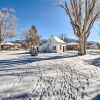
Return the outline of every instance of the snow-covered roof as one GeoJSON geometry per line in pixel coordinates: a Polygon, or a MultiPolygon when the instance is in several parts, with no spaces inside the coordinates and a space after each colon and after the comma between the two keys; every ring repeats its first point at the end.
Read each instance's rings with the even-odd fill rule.
{"type": "Polygon", "coordinates": [[[69,43],[65,44],[67,45],[79,45],[79,43],[73,42],[69,43]]]}
{"type": "Polygon", "coordinates": [[[16,44],[9,42],[5,42],[7,43],[2,43],[2,45],[14,45],[16,44]]]}
{"type": "Polygon", "coordinates": [[[59,43],[65,43],[65,42],[56,36],[54,35],[51,36],[59,43]]]}

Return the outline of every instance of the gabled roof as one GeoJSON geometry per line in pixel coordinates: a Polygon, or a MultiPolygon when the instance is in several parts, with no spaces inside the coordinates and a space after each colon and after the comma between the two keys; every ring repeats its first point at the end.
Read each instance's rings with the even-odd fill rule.
{"type": "Polygon", "coordinates": [[[65,43],[65,42],[56,36],[54,35],[51,36],[59,43],[65,43]]]}
{"type": "Polygon", "coordinates": [[[5,42],[7,43],[0,43],[3,45],[16,45],[16,44],[9,42],[5,42]]]}

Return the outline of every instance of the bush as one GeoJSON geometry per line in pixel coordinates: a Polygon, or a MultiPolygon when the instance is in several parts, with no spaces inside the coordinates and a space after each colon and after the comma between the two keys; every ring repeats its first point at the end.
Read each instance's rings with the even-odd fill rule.
{"type": "Polygon", "coordinates": [[[39,53],[35,50],[31,50],[30,52],[32,56],[37,56],[38,54],[39,53]]]}

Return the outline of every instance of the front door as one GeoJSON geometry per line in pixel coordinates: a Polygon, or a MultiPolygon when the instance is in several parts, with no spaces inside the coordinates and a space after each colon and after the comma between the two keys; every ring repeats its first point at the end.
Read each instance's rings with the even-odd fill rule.
{"type": "Polygon", "coordinates": [[[65,47],[63,45],[63,52],[65,52],[65,47]]]}

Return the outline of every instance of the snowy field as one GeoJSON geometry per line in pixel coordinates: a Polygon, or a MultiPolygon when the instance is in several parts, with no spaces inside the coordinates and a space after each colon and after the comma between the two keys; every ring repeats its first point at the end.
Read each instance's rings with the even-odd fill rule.
{"type": "Polygon", "coordinates": [[[88,51],[87,50],[87,55],[83,56],[77,56],[77,52],[71,51],[69,51],[65,53],[60,54],[56,53],[40,53],[37,57],[33,57],[26,51],[0,51],[0,100],[92,100],[96,95],[100,94],[100,51],[92,50],[88,51]]]}

